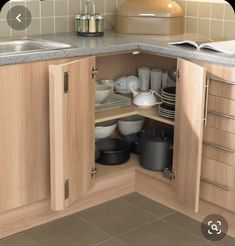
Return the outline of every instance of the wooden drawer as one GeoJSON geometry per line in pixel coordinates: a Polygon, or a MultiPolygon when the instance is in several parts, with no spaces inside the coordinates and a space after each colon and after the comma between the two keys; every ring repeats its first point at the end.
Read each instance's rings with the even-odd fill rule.
{"type": "Polygon", "coordinates": [[[203,157],[202,164],[201,184],[200,189],[200,197],[205,200],[222,207],[231,211],[235,211],[235,186],[234,188],[235,180],[235,168],[203,157]]]}
{"type": "Polygon", "coordinates": [[[231,133],[235,133],[235,119],[228,118],[221,116],[210,113],[208,113],[207,120],[207,126],[223,130],[231,133]]]}
{"type": "Polygon", "coordinates": [[[209,89],[209,94],[212,95],[221,97],[229,99],[235,100],[235,85],[227,83],[214,80],[210,80],[209,89]]]}
{"type": "Polygon", "coordinates": [[[230,133],[214,128],[209,127],[205,127],[203,137],[204,143],[206,143],[213,146],[224,150],[233,153],[231,152],[235,152],[235,134],[230,133]]]}
{"type": "Polygon", "coordinates": [[[208,100],[208,112],[213,112],[218,113],[225,116],[230,117],[234,117],[235,120],[235,101],[233,100],[231,100],[220,97],[209,95],[208,100]]]}
{"type": "Polygon", "coordinates": [[[235,153],[232,153],[230,152],[204,143],[203,146],[202,156],[210,159],[215,160],[219,162],[221,162],[235,167],[235,153]]]}
{"type": "Polygon", "coordinates": [[[221,188],[225,190],[230,190],[233,185],[234,178],[235,176],[234,167],[225,164],[208,158],[204,157],[203,156],[202,161],[201,180],[206,183],[210,183],[216,187],[221,188]]]}

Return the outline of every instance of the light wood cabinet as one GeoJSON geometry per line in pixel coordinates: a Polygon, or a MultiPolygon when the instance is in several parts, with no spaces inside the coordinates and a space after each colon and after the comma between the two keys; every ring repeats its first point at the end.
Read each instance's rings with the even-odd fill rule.
{"type": "Polygon", "coordinates": [[[61,210],[72,204],[82,196],[86,194],[91,187],[92,180],[91,173],[94,166],[94,144],[93,140],[94,136],[94,109],[95,105],[94,94],[95,82],[92,76],[92,69],[95,68],[95,58],[91,57],[78,60],[73,62],[59,65],[53,65],[49,66],[50,78],[49,82],[50,86],[50,140],[51,166],[50,170],[51,176],[51,208],[54,210],[61,210]]]}

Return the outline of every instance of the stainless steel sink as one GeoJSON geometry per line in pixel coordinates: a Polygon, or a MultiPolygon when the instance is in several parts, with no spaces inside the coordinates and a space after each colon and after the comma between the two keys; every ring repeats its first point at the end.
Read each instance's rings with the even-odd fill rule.
{"type": "Polygon", "coordinates": [[[24,39],[22,39],[0,40],[0,56],[2,55],[21,54],[21,53],[45,51],[71,48],[72,46],[70,45],[46,40],[32,39],[22,38],[24,39]]]}

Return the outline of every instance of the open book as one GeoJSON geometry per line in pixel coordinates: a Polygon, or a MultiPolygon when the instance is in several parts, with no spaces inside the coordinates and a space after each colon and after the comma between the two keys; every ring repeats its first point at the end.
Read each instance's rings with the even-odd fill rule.
{"type": "Polygon", "coordinates": [[[189,45],[193,46],[198,49],[208,49],[232,55],[235,54],[235,40],[218,42],[214,42],[211,40],[196,41],[190,40],[185,40],[181,41],[169,42],[170,45],[189,45]]]}

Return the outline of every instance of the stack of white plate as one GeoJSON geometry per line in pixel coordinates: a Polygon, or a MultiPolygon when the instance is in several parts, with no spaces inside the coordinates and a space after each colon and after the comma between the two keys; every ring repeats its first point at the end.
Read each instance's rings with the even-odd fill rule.
{"type": "Polygon", "coordinates": [[[167,87],[162,90],[162,100],[161,98],[162,103],[159,107],[159,114],[164,117],[171,119],[174,119],[175,117],[175,109],[176,91],[176,87],[167,87]]]}

